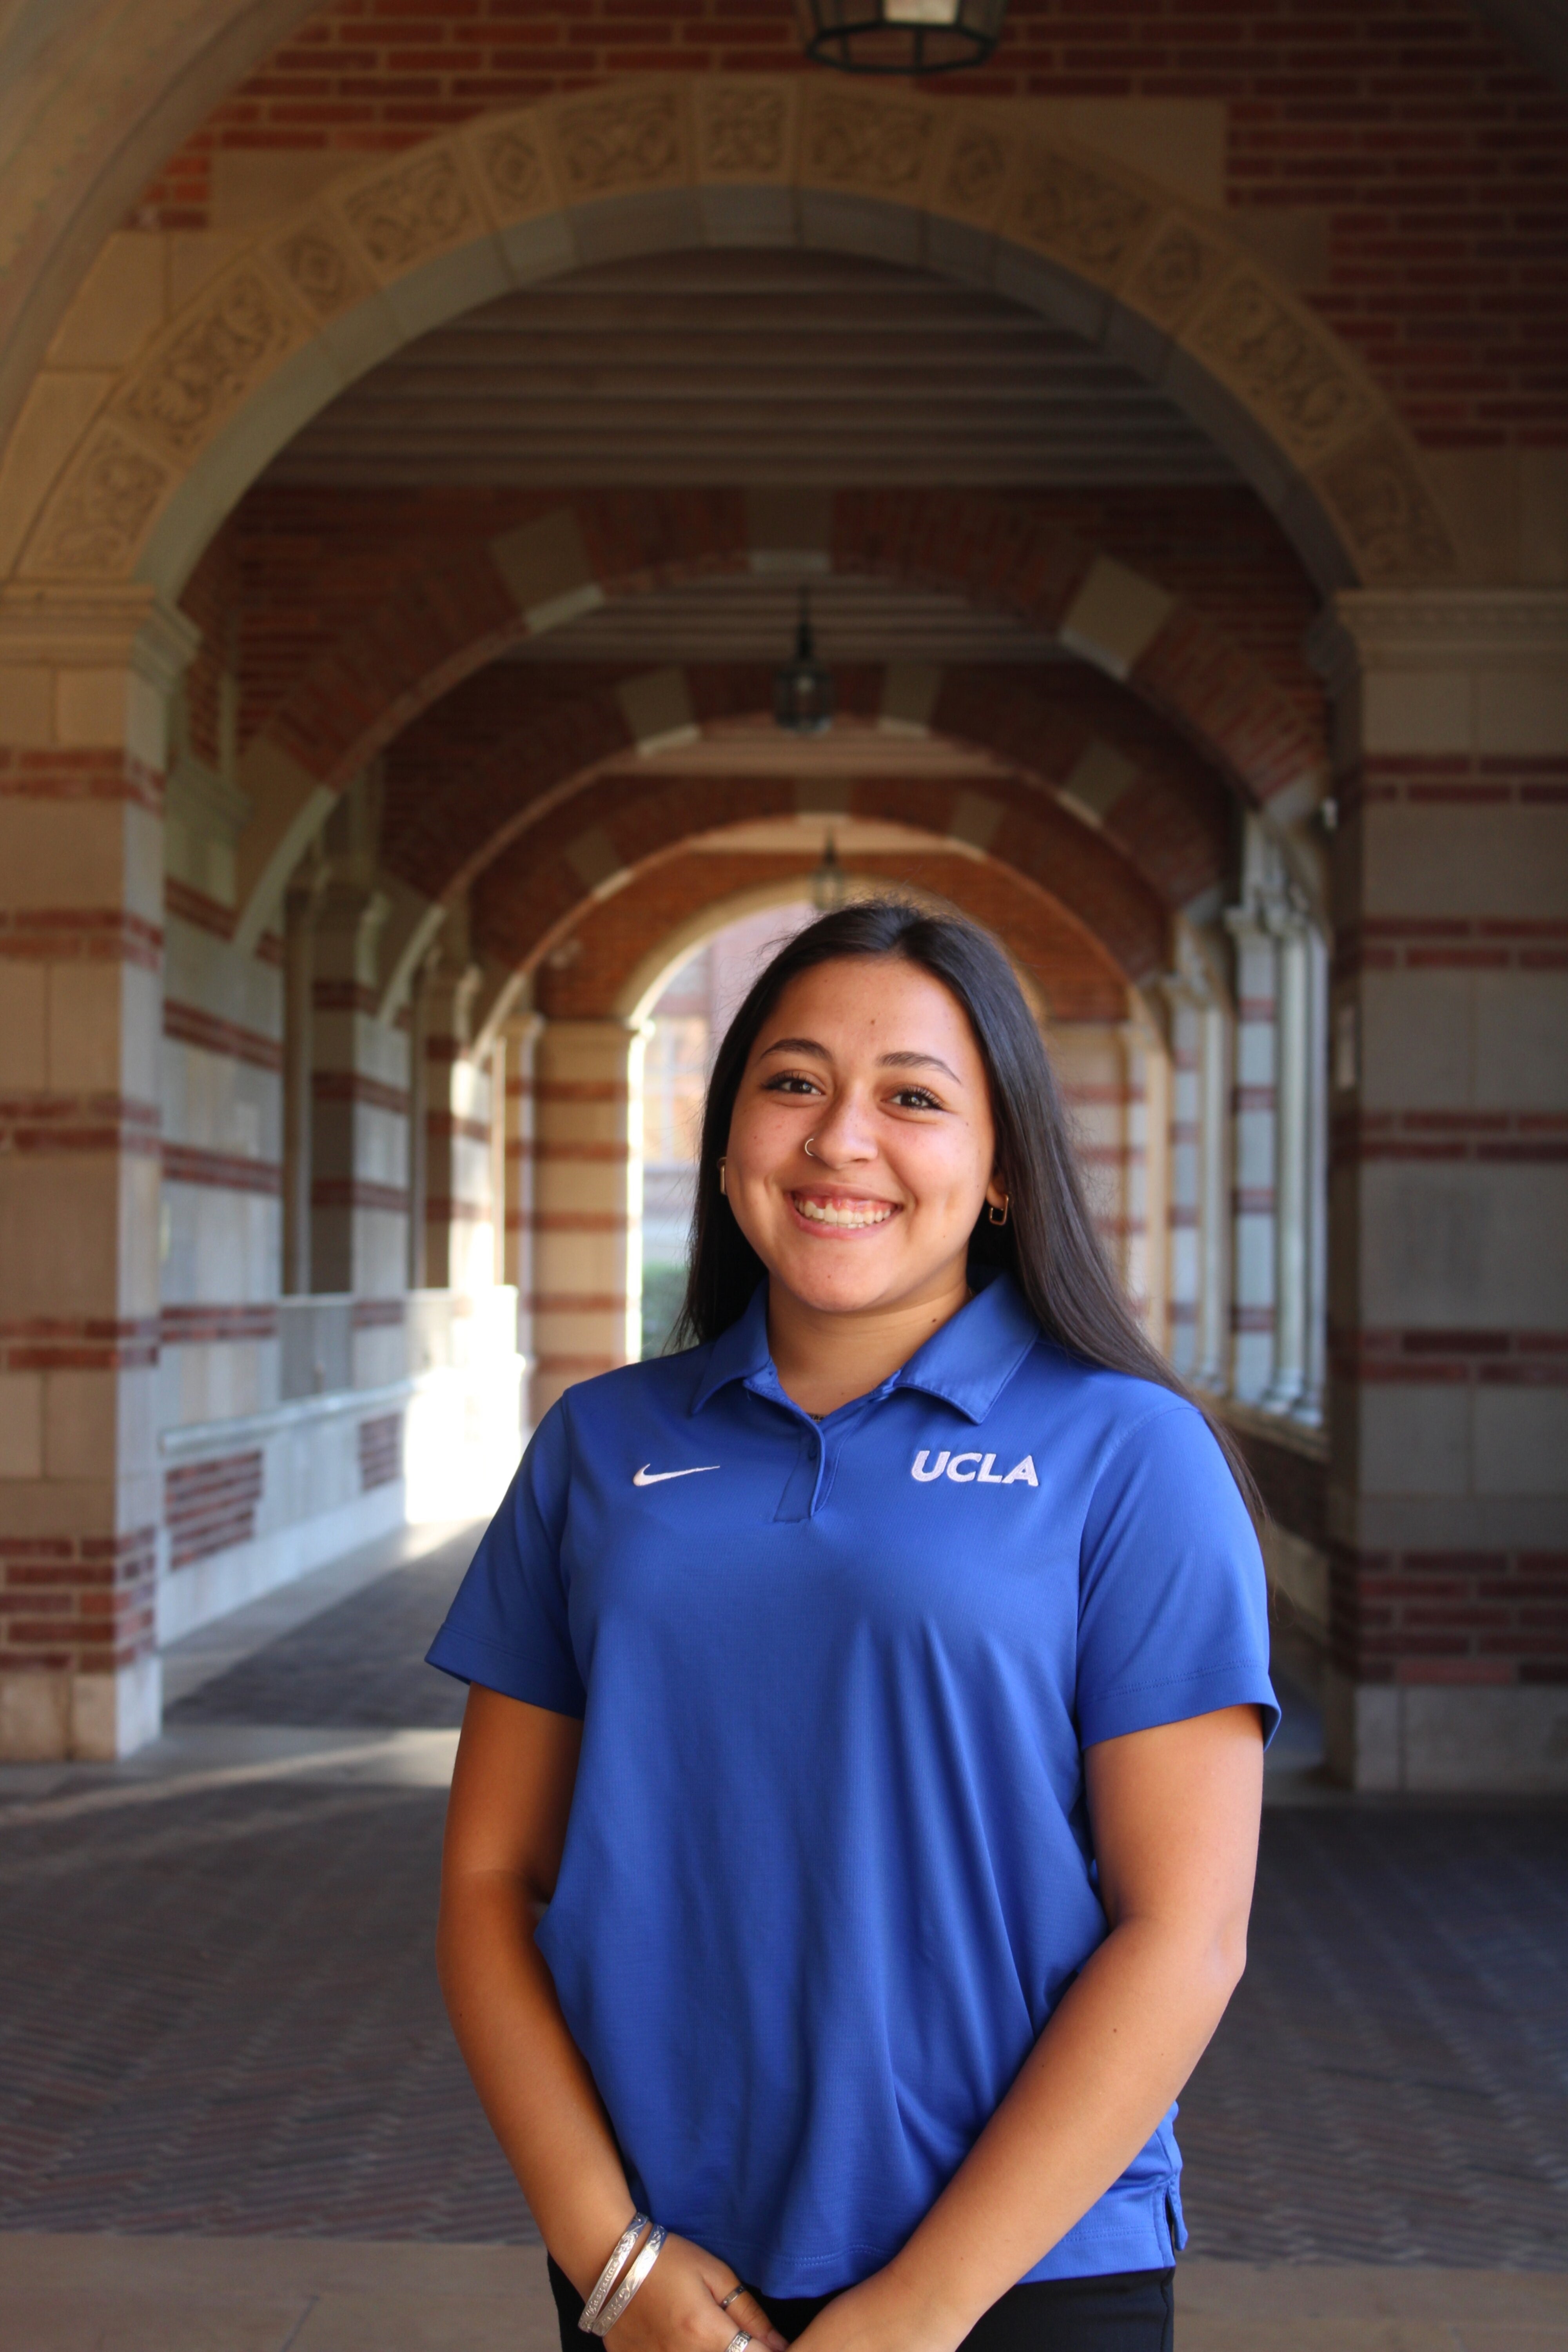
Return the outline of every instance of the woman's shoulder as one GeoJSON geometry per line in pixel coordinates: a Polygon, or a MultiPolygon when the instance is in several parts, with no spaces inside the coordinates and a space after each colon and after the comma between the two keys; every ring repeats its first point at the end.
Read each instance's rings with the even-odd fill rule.
{"type": "Polygon", "coordinates": [[[612,1418],[649,1408],[679,1406],[684,1409],[699,1383],[713,1345],[710,1343],[632,1362],[577,1380],[563,1392],[555,1409],[569,1423],[586,1419],[599,1424],[606,1415],[612,1418]]]}

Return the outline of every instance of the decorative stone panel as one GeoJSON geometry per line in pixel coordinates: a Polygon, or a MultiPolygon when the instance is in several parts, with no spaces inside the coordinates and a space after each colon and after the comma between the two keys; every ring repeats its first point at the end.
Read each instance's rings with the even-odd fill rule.
{"type": "Polygon", "coordinates": [[[121,574],[128,571],[149,524],[173,481],[172,471],[107,425],[89,440],[85,455],[69,472],[47,509],[23,567],[27,573],[47,577],[121,574]]]}
{"type": "Polygon", "coordinates": [[[582,203],[635,190],[645,192],[689,184],[691,177],[684,94],[678,86],[638,87],[565,102],[554,110],[552,129],[563,188],[568,202],[582,203]]]}
{"type": "Polygon", "coordinates": [[[805,125],[802,178],[810,184],[910,204],[918,202],[937,129],[936,114],[929,105],[889,100],[866,91],[814,84],[805,125]]]}
{"type": "Polygon", "coordinates": [[[1153,201],[1138,185],[1054,148],[1032,148],[1026,155],[1002,224],[1007,236],[1102,283],[1114,279],[1133,247],[1155,217],[1153,201]]]}
{"type": "Polygon", "coordinates": [[[1401,436],[1383,430],[1326,463],[1312,477],[1314,485],[1356,555],[1363,578],[1370,584],[1427,580],[1452,572],[1457,559],[1448,533],[1401,436]]]}
{"type": "Polygon", "coordinates": [[[141,435],[178,460],[192,457],[301,338],[300,321],[276,288],[254,263],[246,263],[205,290],[159,345],[117,403],[117,410],[141,435]]]}
{"type": "Polygon", "coordinates": [[[465,183],[456,150],[445,142],[417,152],[405,163],[351,189],[342,199],[342,209],[369,265],[383,282],[397,278],[414,267],[480,234],[486,226],[465,183]]]}
{"type": "Polygon", "coordinates": [[[781,184],[788,180],[794,167],[800,82],[796,78],[776,80],[749,77],[699,84],[694,94],[697,167],[703,181],[781,184]]]}
{"type": "Polygon", "coordinates": [[[502,226],[531,219],[552,208],[559,201],[538,119],[526,113],[483,124],[467,141],[492,214],[502,226]]]}
{"type": "Polygon", "coordinates": [[[1235,258],[1234,251],[1194,225],[1176,218],[1162,225],[1143,257],[1135,265],[1123,291],[1135,307],[1169,331],[1175,331],[1194,308],[1211,293],[1235,258]]]}
{"type": "Polygon", "coordinates": [[[1293,456],[1309,463],[1326,455],[1372,422],[1373,397],[1332,340],[1253,270],[1243,268],[1226,281],[1183,340],[1187,347],[1235,392],[1293,456]]]}
{"type": "Polygon", "coordinates": [[[271,260],[304,309],[321,323],[328,322],[370,292],[372,282],[338,226],[320,212],[290,226],[270,248],[271,260]]]}

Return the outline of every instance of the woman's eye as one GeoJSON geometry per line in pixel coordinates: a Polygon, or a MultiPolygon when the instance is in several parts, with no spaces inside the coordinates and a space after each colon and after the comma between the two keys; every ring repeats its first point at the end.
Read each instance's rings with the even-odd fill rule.
{"type": "Polygon", "coordinates": [[[765,1082],[763,1091],[784,1092],[805,1095],[819,1091],[815,1082],[802,1074],[785,1072],[765,1082]]]}
{"type": "Polygon", "coordinates": [[[899,1089],[892,1099],[901,1107],[921,1109],[940,1109],[942,1106],[936,1097],[924,1088],[916,1087],[899,1089]]]}

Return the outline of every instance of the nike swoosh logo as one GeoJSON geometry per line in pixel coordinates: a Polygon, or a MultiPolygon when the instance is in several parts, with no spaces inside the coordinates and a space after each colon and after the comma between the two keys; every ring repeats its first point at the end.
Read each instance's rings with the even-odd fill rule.
{"type": "Polygon", "coordinates": [[[669,1480],[716,1470],[722,1465],[700,1465],[661,1473],[651,1473],[649,1465],[646,1465],[634,1474],[633,1484],[638,1487],[646,1487],[669,1480]]]}

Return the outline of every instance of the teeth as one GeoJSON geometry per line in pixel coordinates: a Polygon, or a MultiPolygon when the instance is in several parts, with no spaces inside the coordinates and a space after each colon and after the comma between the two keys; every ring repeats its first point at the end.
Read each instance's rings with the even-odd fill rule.
{"type": "Polygon", "coordinates": [[[831,1203],[796,1196],[796,1207],[808,1220],[828,1225],[847,1228],[864,1228],[885,1223],[894,1213],[890,1205],[871,1205],[857,1206],[831,1203]]]}

